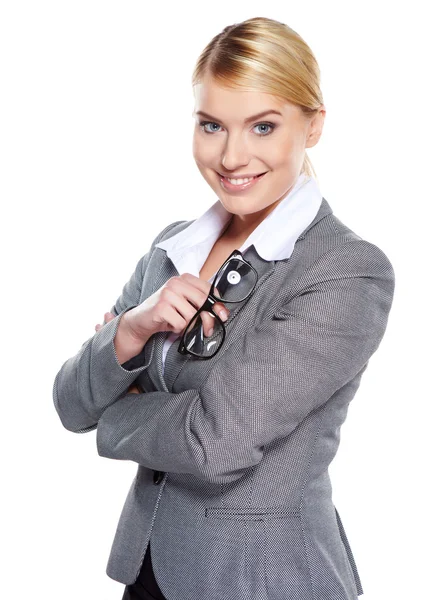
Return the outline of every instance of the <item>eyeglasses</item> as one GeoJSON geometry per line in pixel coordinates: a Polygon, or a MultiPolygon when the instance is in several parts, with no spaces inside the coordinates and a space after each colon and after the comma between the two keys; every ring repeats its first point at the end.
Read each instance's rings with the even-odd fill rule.
{"type": "Polygon", "coordinates": [[[211,359],[220,349],[225,339],[225,330],[224,323],[217,314],[211,310],[215,302],[232,303],[238,303],[249,298],[253,292],[257,282],[258,276],[257,272],[242,256],[239,250],[234,250],[229,256],[217,272],[211,285],[210,291],[206,300],[193,317],[186,328],[179,343],[178,352],[182,354],[189,354],[199,359],[211,359]],[[201,313],[205,311],[209,313],[215,321],[213,334],[205,338],[201,313]]]}

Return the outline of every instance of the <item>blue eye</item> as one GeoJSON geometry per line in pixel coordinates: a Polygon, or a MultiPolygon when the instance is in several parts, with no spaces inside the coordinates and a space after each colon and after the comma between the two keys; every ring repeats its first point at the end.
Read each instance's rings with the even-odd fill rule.
{"type": "Polygon", "coordinates": [[[270,123],[260,123],[254,126],[256,127],[260,127],[265,126],[270,127],[271,130],[267,132],[262,134],[262,136],[264,136],[268,135],[273,132],[274,128],[275,130],[275,125],[270,123]]]}
{"type": "Polygon", "coordinates": [[[205,129],[205,126],[210,125],[217,125],[219,124],[207,121],[204,121],[200,122],[200,128],[206,133],[214,133],[205,129]]]}
{"type": "MultiPolygon", "coordinates": [[[[265,137],[273,132],[276,127],[275,124],[266,122],[262,122],[255,125],[254,127],[266,126],[270,128],[270,131],[269,131],[265,133],[261,133],[259,137],[265,137]]],[[[221,127],[217,123],[208,121],[202,121],[199,125],[202,130],[203,131],[207,134],[212,134],[216,132],[216,130],[212,131],[209,131],[204,128],[208,125],[217,125],[217,127],[221,127]]]]}

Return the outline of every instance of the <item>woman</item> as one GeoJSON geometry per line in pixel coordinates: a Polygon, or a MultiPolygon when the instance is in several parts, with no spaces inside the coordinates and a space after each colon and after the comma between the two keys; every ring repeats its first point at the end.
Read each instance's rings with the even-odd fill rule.
{"type": "Polygon", "coordinates": [[[364,592],[339,514],[332,502],[328,466],[338,449],[340,429],[370,358],[384,336],[394,291],[394,269],[384,252],[352,231],[337,218],[319,190],[305,149],[315,145],[321,136],[325,114],[316,59],[301,37],[285,25],[263,17],[227,27],[201,53],[194,75],[195,112],[194,157],[200,171],[219,199],[197,220],[172,222],[155,239],[102,324],[76,355],[65,362],[56,377],[52,396],[63,425],[72,432],[96,430],[99,456],[136,462],[138,466],[119,521],[107,567],[108,576],[127,585],[122,599],[213,600],[317,600],[352,600],[364,592]]]}

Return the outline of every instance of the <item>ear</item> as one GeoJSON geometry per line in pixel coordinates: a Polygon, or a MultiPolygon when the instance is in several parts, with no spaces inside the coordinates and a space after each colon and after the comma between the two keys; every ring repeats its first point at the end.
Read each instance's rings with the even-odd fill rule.
{"type": "Polygon", "coordinates": [[[321,136],[324,124],[324,120],[326,115],[326,110],[324,105],[321,105],[317,112],[310,121],[307,136],[306,144],[306,148],[314,147],[318,142],[321,136]]]}

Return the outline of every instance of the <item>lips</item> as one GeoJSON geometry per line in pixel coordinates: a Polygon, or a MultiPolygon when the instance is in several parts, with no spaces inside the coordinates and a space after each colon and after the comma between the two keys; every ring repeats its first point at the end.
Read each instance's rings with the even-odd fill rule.
{"type": "Polygon", "coordinates": [[[254,177],[252,178],[257,178],[265,174],[266,172],[261,173],[257,175],[247,175],[236,177],[229,175],[231,176],[227,176],[218,172],[219,175],[225,178],[230,179],[242,179],[249,178],[254,177]]]}
{"type": "MultiPolygon", "coordinates": [[[[256,186],[257,186],[259,180],[264,177],[267,172],[258,175],[252,176],[248,181],[244,183],[238,184],[233,183],[224,176],[219,173],[218,175],[220,184],[228,193],[237,195],[244,194],[256,186]]],[[[240,177],[236,179],[244,179],[240,177]]]]}

